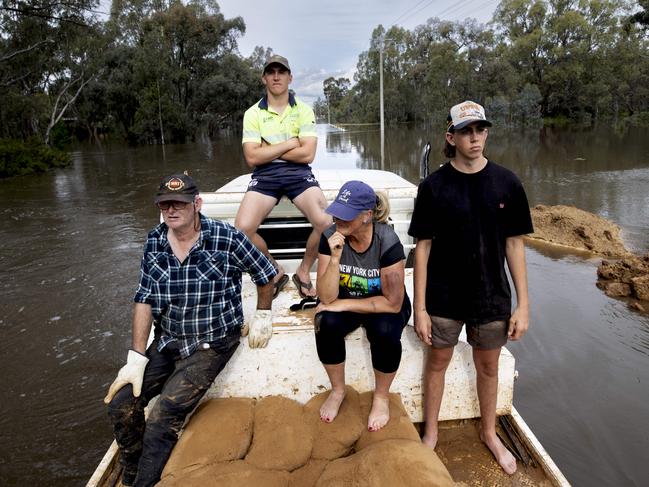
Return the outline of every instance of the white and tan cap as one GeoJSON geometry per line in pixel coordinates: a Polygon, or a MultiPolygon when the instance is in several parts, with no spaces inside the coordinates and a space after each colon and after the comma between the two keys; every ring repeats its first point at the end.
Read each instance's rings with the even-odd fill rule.
{"type": "Polygon", "coordinates": [[[479,104],[469,100],[463,102],[452,107],[449,114],[448,119],[447,131],[454,130],[458,130],[466,126],[471,123],[480,122],[486,126],[492,126],[492,123],[486,119],[484,108],[479,104]]]}

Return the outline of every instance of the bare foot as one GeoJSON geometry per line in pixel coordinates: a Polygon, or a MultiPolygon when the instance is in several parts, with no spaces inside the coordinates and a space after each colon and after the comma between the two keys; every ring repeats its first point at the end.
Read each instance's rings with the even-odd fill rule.
{"type": "Polygon", "coordinates": [[[490,435],[488,438],[481,430],[480,434],[480,438],[486,445],[492,453],[499,464],[507,474],[512,475],[516,472],[517,467],[516,460],[510,451],[505,447],[496,434],[490,435]]]}
{"type": "Polygon", "coordinates": [[[338,413],[345,396],[345,391],[344,389],[341,391],[332,390],[320,409],[320,414],[321,420],[325,422],[330,423],[335,419],[338,413]]]}
{"type": "Polygon", "coordinates": [[[422,443],[426,446],[434,450],[436,446],[438,439],[437,434],[425,434],[422,438],[422,443]]]}
{"type": "Polygon", "coordinates": [[[372,432],[377,431],[384,427],[388,423],[390,418],[389,407],[389,398],[378,396],[374,393],[372,405],[368,420],[368,430],[372,432]]]}

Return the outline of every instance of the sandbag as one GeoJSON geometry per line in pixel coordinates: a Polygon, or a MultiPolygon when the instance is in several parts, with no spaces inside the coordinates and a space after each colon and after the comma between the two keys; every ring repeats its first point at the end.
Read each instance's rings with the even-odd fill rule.
{"type": "Polygon", "coordinates": [[[389,397],[390,421],[379,431],[371,432],[367,430],[367,422],[372,403],[373,391],[368,391],[359,395],[360,406],[362,418],[365,426],[360,437],[355,446],[355,450],[359,451],[374,443],[390,439],[407,439],[419,442],[420,438],[416,429],[410,420],[404,407],[399,394],[391,393],[389,397]]]}
{"type": "Polygon", "coordinates": [[[312,429],[305,419],[302,405],[294,400],[278,396],[270,396],[260,400],[255,406],[254,413],[253,440],[245,461],[259,468],[283,470],[292,471],[304,465],[310,458],[313,444],[312,429]]]}
{"type": "Polygon", "coordinates": [[[327,466],[316,484],[316,487],[393,487],[397,486],[420,487],[449,487],[454,485],[452,478],[433,450],[425,446],[419,441],[397,439],[377,442],[350,456],[332,461],[327,466]]]}
{"type": "Polygon", "coordinates": [[[177,472],[162,479],[156,486],[161,487],[282,487],[288,487],[290,474],[286,471],[260,469],[242,460],[238,460],[231,462],[217,463],[198,468],[190,471],[177,472]]]}
{"type": "Polygon", "coordinates": [[[347,385],[346,394],[337,416],[332,423],[326,423],[320,419],[320,408],[328,396],[330,391],[319,394],[310,399],[304,407],[305,416],[312,426],[313,430],[313,448],[311,458],[332,460],[349,454],[366,425],[361,418],[361,411],[358,391],[347,385]]]}
{"type": "Polygon", "coordinates": [[[211,399],[200,404],[188,422],[178,442],[174,448],[162,474],[162,478],[173,473],[218,462],[223,462],[241,459],[245,456],[249,448],[252,436],[254,411],[254,400],[247,398],[230,398],[226,399],[211,399]]]}
{"type": "Polygon", "coordinates": [[[291,472],[289,480],[289,487],[314,487],[330,460],[311,459],[303,466],[291,472]]]}

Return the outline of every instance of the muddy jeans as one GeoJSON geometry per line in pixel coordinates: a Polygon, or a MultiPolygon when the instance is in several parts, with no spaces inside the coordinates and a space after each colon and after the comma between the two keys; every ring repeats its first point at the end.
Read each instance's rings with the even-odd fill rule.
{"type": "Polygon", "coordinates": [[[236,330],[218,343],[213,343],[209,349],[199,349],[190,356],[182,360],[174,343],[167,345],[161,352],[157,351],[158,339],[154,340],[146,353],[149,360],[145,371],[141,396],[135,399],[130,384],[120,389],[108,406],[109,415],[113,424],[114,434],[120,449],[120,461],[124,468],[125,477],[137,474],[134,485],[141,487],[154,485],[160,478],[161,473],[178,438],[178,434],[187,415],[192,412],[217,375],[224,367],[238,346],[241,334],[236,330]],[[152,409],[145,426],[144,409],[149,401],[159,394],[160,396],[152,409]]]}

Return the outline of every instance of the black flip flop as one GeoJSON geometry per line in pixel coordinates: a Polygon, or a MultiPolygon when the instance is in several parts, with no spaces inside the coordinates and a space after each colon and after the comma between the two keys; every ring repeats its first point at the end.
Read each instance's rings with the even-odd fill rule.
{"type": "Polygon", "coordinates": [[[290,306],[290,311],[297,311],[304,310],[316,307],[320,303],[319,298],[315,297],[308,297],[301,299],[301,301],[290,306]]]}
{"type": "Polygon", "coordinates": [[[273,299],[277,297],[277,296],[285,286],[288,282],[289,278],[287,274],[284,274],[278,281],[274,283],[273,298],[273,299]]]}

